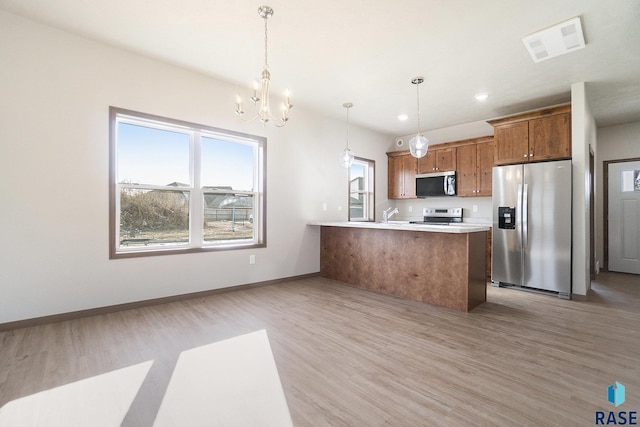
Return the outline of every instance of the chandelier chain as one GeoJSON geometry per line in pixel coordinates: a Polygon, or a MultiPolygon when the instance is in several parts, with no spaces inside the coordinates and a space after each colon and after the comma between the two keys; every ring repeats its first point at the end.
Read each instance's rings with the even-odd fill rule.
{"type": "Polygon", "coordinates": [[[267,69],[269,68],[268,63],[268,58],[267,54],[268,46],[268,35],[267,24],[268,16],[264,16],[264,53],[265,51],[264,58],[264,68],[267,69]]]}

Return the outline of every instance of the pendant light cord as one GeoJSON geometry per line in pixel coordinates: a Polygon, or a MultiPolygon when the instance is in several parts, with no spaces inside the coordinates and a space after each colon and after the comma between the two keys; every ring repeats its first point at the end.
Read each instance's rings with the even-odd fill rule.
{"type": "Polygon", "coordinates": [[[420,135],[420,106],[419,89],[420,83],[418,83],[416,84],[417,94],[417,120],[418,126],[417,135],[420,135]]]}
{"type": "Polygon", "coordinates": [[[349,139],[349,109],[351,108],[346,108],[347,110],[347,126],[346,143],[346,147],[348,150],[349,146],[348,147],[349,139]]]}

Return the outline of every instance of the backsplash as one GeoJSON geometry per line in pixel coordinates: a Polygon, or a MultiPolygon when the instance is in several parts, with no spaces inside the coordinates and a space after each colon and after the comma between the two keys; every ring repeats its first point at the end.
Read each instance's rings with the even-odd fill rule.
{"type": "MultiPolygon", "coordinates": [[[[451,207],[463,207],[463,222],[469,222],[486,223],[488,224],[492,222],[492,197],[431,197],[423,199],[395,200],[389,200],[389,205],[397,207],[399,212],[393,219],[415,221],[422,220],[422,210],[426,207],[440,208],[451,207]],[[477,212],[474,212],[474,207],[477,207],[477,212]]],[[[376,213],[376,216],[381,216],[381,213],[376,213]]]]}

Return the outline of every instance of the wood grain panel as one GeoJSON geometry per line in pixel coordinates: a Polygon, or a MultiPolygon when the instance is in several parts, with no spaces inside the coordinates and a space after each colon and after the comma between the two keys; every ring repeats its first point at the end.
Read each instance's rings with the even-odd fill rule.
{"type": "Polygon", "coordinates": [[[495,153],[495,144],[494,140],[489,142],[483,143],[477,145],[477,189],[476,196],[492,196],[492,170],[495,163],[494,159],[495,153]]]}
{"type": "Polygon", "coordinates": [[[415,179],[417,167],[417,159],[410,155],[409,151],[388,152],[388,199],[399,199],[416,198],[415,179]]]}
{"type": "Polygon", "coordinates": [[[498,126],[494,128],[495,150],[495,164],[498,165],[527,162],[529,151],[529,132],[528,130],[529,122],[520,122],[498,126]]]}
{"type": "Polygon", "coordinates": [[[448,148],[444,149],[435,150],[436,156],[437,156],[436,167],[438,171],[456,171],[456,166],[457,148],[448,148]]]}
{"type": "Polygon", "coordinates": [[[404,191],[404,178],[402,161],[402,157],[394,157],[390,156],[388,159],[388,199],[401,199],[404,191]]]}
{"type": "Polygon", "coordinates": [[[474,233],[433,233],[417,231],[392,230],[342,227],[321,227],[321,257],[320,268],[322,276],[367,289],[464,311],[468,311],[484,301],[476,290],[478,284],[475,280],[481,278],[480,288],[484,288],[486,273],[486,232],[474,233]]]}
{"type": "Polygon", "coordinates": [[[494,127],[517,122],[530,120],[557,114],[571,113],[571,103],[552,107],[550,107],[518,114],[508,116],[496,119],[489,120],[486,122],[490,124],[494,127]]]}
{"type": "Polygon", "coordinates": [[[417,174],[430,173],[441,171],[456,171],[456,162],[457,148],[453,147],[445,148],[441,147],[445,144],[438,144],[430,147],[425,157],[419,158],[417,161],[417,174]]]}
{"type": "Polygon", "coordinates": [[[416,184],[415,180],[417,167],[417,159],[410,155],[402,157],[403,177],[403,198],[416,198],[416,184]]]}
{"type": "Polygon", "coordinates": [[[461,197],[474,196],[476,195],[477,183],[477,145],[469,145],[457,148],[457,176],[456,174],[457,195],[461,197]]]}
{"type": "Polygon", "coordinates": [[[537,119],[529,121],[529,142],[530,146],[529,161],[537,161],[551,159],[556,159],[571,158],[571,117],[570,113],[561,114],[537,119]]]}
{"type": "Polygon", "coordinates": [[[419,174],[430,173],[435,172],[436,168],[437,157],[434,149],[431,146],[430,148],[425,156],[417,160],[417,173],[419,174]]]}

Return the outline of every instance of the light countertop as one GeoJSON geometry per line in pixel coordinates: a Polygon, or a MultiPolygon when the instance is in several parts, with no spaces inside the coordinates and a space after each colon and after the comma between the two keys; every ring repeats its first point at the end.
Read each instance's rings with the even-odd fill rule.
{"type": "Polygon", "coordinates": [[[491,229],[490,225],[470,223],[458,223],[454,225],[434,225],[412,224],[407,221],[390,221],[387,223],[378,222],[334,221],[319,221],[309,223],[309,225],[322,226],[361,228],[396,230],[415,231],[447,233],[469,233],[487,231],[491,229]]]}

